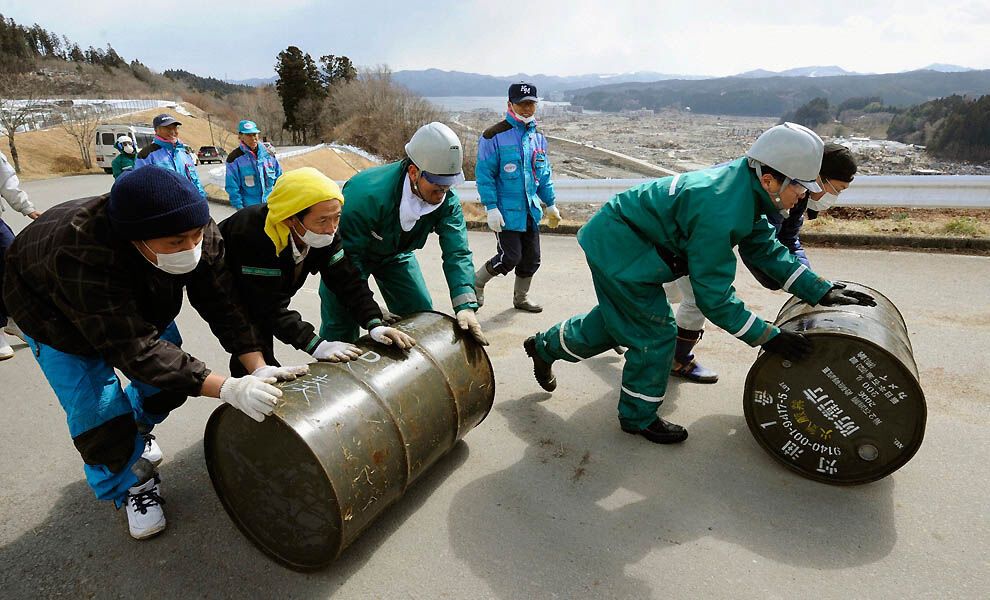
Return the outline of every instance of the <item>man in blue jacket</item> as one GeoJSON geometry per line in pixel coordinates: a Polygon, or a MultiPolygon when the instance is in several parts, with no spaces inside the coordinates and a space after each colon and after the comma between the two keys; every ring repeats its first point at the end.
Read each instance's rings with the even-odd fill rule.
{"type": "Polygon", "coordinates": [[[175,172],[183,176],[195,185],[202,197],[206,199],[206,193],[200,182],[195,166],[195,161],[188,151],[186,146],[179,140],[178,129],[181,123],[169,114],[164,113],[154,117],[153,124],[155,135],[153,142],[140,150],[135,160],[134,166],[135,170],[147,165],[156,165],[175,172]]]}
{"type": "Polygon", "coordinates": [[[482,265],[475,274],[475,286],[479,305],[483,304],[484,286],[497,275],[505,275],[516,270],[513,304],[516,309],[535,313],[542,312],[542,307],[529,301],[528,294],[533,277],[540,264],[539,223],[543,215],[541,202],[546,205],[550,226],[554,228],[559,224],[560,214],[556,205],[546,139],[536,128],[537,88],[529,83],[516,83],[509,86],[506,118],[483,133],[479,140],[475,174],[480,199],[486,209],[488,226],[496,234],[497,250],[495,256],[482,265]]]}
{"type": "Polygon", "coordinates": [[[238,209],[254,205],[267,203],[267,199],[275,183],[282,174],[282,170],[275,155],[269,151],[265,145],[259,143],[260,131],[255,122],[248,120],[241,120],[238,127],[239,147],[229,154],[226,160],[226,179],[225,188],[228,194],[231,206],[238,209]]]}

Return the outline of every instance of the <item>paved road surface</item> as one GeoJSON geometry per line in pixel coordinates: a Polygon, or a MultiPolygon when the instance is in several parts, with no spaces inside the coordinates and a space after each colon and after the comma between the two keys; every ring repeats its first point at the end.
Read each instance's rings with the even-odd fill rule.
{"type": "MultiPolygon", "coordinates": [[[[163,537],[140,543],[128,538],[124,515],[92,499],[58,405],[29,352],[19,345],[15,359],[0,363],[0,584],[3,597],[116,597],[469,598],[791,598],[985,598],[990,587],[990,520],[987,509],[990,414],[987,349],[990,338],[990,257],[810,248],[811,260],[822,273],[862,282],[883,291],[897,304],[908,323],[929,406],[927,438],[915,458],[891,477],[862,487],[836,488],[801,479],[777,465],[753,442],[742,415],[741,399],[745,376],[757,352],[713,329],[702,343],[703,361],[721,373],[717,386],[674,383],[662,410],[666,417],[689,428],[691,439],[677,447],[659,447],[620,432],[613,416],[622,358],[610,353],[578,365],[558,366],[559,389],[552,395],[540,392],[519,345],[526,335],[592,305],[591,281],[573,237],[545,236],[543,265],[533,291],[548,309],[538,316],[510,310],[511,281],[493,282],[481,320],[489,335],[499,391],[493,413],[327,570],[307,576],[286,570],[263,556],[237,531],[215,497],[203,462],[202,431],[215,400],[193,399],[156,430],[167,459],[161,468],[169,527],[163,537]]],[[[25,186],[42,208],[62,199],[101,191],[110,177],[92,176],[30,183],[25,186]]],[[[222,371],[228,359],[198,316],[187,309],[178,319],[188,350],[222,371]]],[[[773,316],[786,297],[760,289],[748,274],[739,273],[739,294],[765,316],[773,316]]],[[[431,244],[420,256],[439,309],[447,310],[437,247],[431,244]]],[[[307,318],[318,318],[316,281],[312,279],[293,303],[307,318]]],[[[494,247],[492,236],[475,232],[469,236],[479,264],[494,247]]],[[[306,357],[284,347],[280,355],[289,361],[306,357]]],[[[218,220],[230,210],[213,206],[218,220]]],[[[25,222],[13,216],[15,230],[25,222]]]]}

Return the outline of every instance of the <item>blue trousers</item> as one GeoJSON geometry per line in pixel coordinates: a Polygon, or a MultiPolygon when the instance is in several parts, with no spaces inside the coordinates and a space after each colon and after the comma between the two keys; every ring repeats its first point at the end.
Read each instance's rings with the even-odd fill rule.
{"type": "MultiPolygon", "coordinates": [[[[86,479],[98,499],[115,501],[118,506],[125,500],[127,490],[139,481],[130,468],[142,455],[145,443],[143,435],[165,419],[171,410],[181,405],[187,398],[183,395],[166,391],[138,381],[133,381],[124,389],[114,368],[99,356],[84,356],[65,353],[26,336],[26,340],[66,414],[69,432],[83,460],[86,479]]],[[[181,347],[182,340],[174,321],[160,334],[160,338],[181,347]]]]}
{"type": "Polygon", "coordinates": [[[498,275],[506,275],[514,269],[517,277],[526,278],[532,277],[540,267],[541,259],[540,236],[538,224],[530,217],[527,222],[527,230],[523,232],[505,230],[495,234],[497,242],[497,254],[487,262],[489,271],[498,275]]]}
{"type": "Polygon", "coordinates": [[[7,250],[13,242],[14,238],[14,234],[8,225],[0,218],[0,327],[7,325],[8,316],[2,295],[2,291],[5,267],[5,255],[7,250]]]}

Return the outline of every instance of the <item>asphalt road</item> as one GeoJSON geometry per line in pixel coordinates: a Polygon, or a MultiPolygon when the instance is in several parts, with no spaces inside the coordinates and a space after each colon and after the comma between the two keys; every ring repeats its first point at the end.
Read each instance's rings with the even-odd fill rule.
{"type": "MultiPolygon", "coordinates": [[[[192,399],[155,431],[167,457],[161,468],[169,527],[163,536],[143,543],[129,539],[124,515],[93,499],[56,400],[26,347],[18,345],[15,358],[0,364],[0,597],[60,597],[515,598],[985,598],[990,587],[990,521],[987,506],[990,415],[987,349],[990,338],[990,257],[810,248],[809,255],[818,272],[879,288],[897,305],[907,321],[929,408],[926,439],[914,459],[887,479],[854,488],[831,487],[800,478],[773,462],[753,440],[742,416],[744,378],[757,352],[712,327],[700,346],[702,360],[722,375],[716,386],[673,383],[661,414],[691,431],[689,441],[676,447],[659,447],[617,430],[615,406],[622,359],[611,352],[578,365],[558,365],[559,389],[551,396],[538,389],[520,345],[525,336],[593,305],[591,280],[574,237],[544,236],[543,263],[532,292],[547,308],[537,316],[511,310],[511,281],[491,283],[480,319],[488,334],[497,381],[496,405],[490,416],[326,570],[308,575],[286,570],[257,551],[232,524],[213,492],[203,461],[202,429],[217,400],[192,399]]],[[[88,176],[29,183],[25,186],[40,207],[107,189],[110,177],[88,176]]],[[[186,309],[178,320],[188,350],[221,371],[228,359],[199,316],[186,309]]],[[[746,272],[739,272],[738,294],[765,317],[773,317],[787,297],[761,289],[746,272]]],[[[449,310],[435,243],[419,254],[438,309],[449,310]]],[[[312,278],[293,303],[306,318],[318,319],[317,281],[312,278]]],[[[491,234],[470,233],[478,264],[495,248],[491,234]]],[[[279,354],[288,362],[306,357],[285,347],[279,354]]],[[[16,231],[27,221],[7,212],[16,231]]],[[[218,221],[229,209],[213,206],[218,221]]]]}

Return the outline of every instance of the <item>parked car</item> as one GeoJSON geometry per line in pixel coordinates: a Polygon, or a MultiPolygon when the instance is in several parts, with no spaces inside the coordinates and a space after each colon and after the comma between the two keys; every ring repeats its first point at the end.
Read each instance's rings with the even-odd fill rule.
{"type": "Polygon", "coordinates": [[[218,163],[222,163],[225,159],[227,155],[226,151],[219,147],[213,146],[201,146],[197,154],[200,163],[202,164],[214,162],[218,163]]]}
{"type": "Polygon", "coordinates": [[[97,166],[101,168],[108,174],[112,173],[112,161],[119,153],[114,146],[117,136],[126,135],[135,141],[135,149],[138,151],[152,142],[154,138],[154,130],[150,125],[132,124],[100,124],[95,131],[96,151],[95,157],[97,166]]]}

